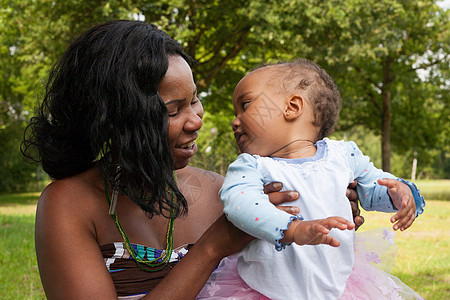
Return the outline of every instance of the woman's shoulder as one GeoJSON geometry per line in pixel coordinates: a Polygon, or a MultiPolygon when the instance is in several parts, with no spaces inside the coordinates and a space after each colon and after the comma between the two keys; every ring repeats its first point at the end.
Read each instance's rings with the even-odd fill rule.
{"type": "Polygon", "coordinates": [[[182,185],[185,183],[196,183],[196,185],[208,186],[219,187],[222,185],[224,178],[223,176],[215,172],[191,166],[187,166],[184,168],[176,171],[177,175],[178,182],[182,185]]]}
{"type": "Polygon", "coordinates": [[[99,211],[100,207],[107,206],[107,201],[98,201],[102,191],[96,183],[96,171],[91,169],[83,173],[67,178],[54,181],[47,186],[43,191],[39,199],[36,214],[36,218],[49,218],[57,222],[63,220],[66,222],[74,221],[78,222],[88,222],[95,218],[95,213],[99,211]]]}
{"type": "Polygon", "coordinates": [[[177,175],[178,185],[181,191],[185,196],[188,202],[190,211],[194,203],[198,204],[202,203],[202,208],[208,207],[217,212],[221,212],[222,208],[218,193],[223,183],[224,177],[214,172],[194,167],[188,166],[177,171],[177,175]]]}

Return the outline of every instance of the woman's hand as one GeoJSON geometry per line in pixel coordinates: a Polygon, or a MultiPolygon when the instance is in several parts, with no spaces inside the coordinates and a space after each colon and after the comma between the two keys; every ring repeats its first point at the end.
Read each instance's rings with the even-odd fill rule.
{"type": "Polygon", "coordinates": [[[166,299],[170,300],[179,299],[194,299],[207,281],[210,275],[218,265],[223,258],[232,254],[240,250],[254,238],[239,230],[222,215],[216,220],[193,246],[185,256],[175,266],[163,280],[152,290],[143,299],[166,299]]]}
{"type": "Polygon", "coordinates": [[[278,182],[274,182],[264,186],[264,193],[268,195],[270,202],[275,205],[278,209],[282,210],[290,214],[295,215],[299,213],[299,208],[294,206],[280,206],[280,204],[297,200],[299,196],[298,192],[294,191],[289,191],[279,192],[283,188],[282,183],[278,182]]]}
{"type": "MultiPolygon", "coordinates": [[[[294,206],[280,206],[280,204],[297,200],[299,196],[298,192],[294,191],[289,191],[279,192],[282,188],[282,183],[278,182],[274,182],[264,186],[264,191],[268,196],[271,203],[277,206],[278,209],[283,210],[293,215],[299,214],[299,208],[294,206]]],[[[358,195],[356,189],[357,182],[356,180],[348,186],[346,194],[347,198],[349,199],[352,210],[353,217],[356,231],[364,222],[363,216],[360,216],[360,211],[358,203],[358,195]]]]}
{"type": "Polygon", "coordinates": [[[357,230],[360,226],[364,224],[364,217],[360,215],[360,211],[358,203],[359,202],[358,195],[356,191],[357,181],[355,180],[347,187],[346,196],[350,202],[354,222],[355,226],[355,230],[357,230]]]}

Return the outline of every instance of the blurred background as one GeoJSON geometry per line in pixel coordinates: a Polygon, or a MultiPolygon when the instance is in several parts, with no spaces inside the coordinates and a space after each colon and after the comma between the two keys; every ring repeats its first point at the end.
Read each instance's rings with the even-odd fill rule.
{"type": "Polygon", "coordinates": [[[263,63],[304,57],[319,63],[336,80],[341,92],[344,105],[334,138],[343,138],[356,141],[364,153],[370,156],[377,166],[405,178],[425,179],[450,178],[449,91],[449,23],[448,2],[438,1],[351,0],[345,1],[286,0],[276,1],[199,1],[195,0],[139,1],[128,0],[96,1],[77,0],[63,1],[31,0],[12,1],[0,0],[0,183],[0,192],[32,190],[41,187],[39,183],[48,179],[38,167],[25,164],[18,149],[24,128],[42,95],[50,68],[74,37],[95,24],[118,18],[143,20],[156,24],[174,38],[182,43],[186,50],[198,62],[193,67],[200,97],[205,109],[204,126],[198,142],[200,148],[194,164],[223,174],[237,153],[230,124],[234,116],[231,99],[234,86],[250,70],[263,63]]]}
{"type": "MultiPolygon", "coordinates": [[[[450,174],[449,40],[449,1],[415,0],[281,0],[277,1],[163,0],[156,1],[138,0],[0,0],[0,239],[12,236],[17,238],[0,244],[3,262],[11,261],[9,255],[21,253],[30,261],[19,258],[16,278],[24,284],[13,289],[23,293],[1,294],[10,287],[0,285],[0,299],[43,298],[36,267],[32,237],[35,204],[39,193],[23,194],[40,191],[50,179],[38,166],[25,163],[19,150],[25,127],[42,97],[49,71],[72,39],[91,26],[113,19],[136,19],[156,24],[184,46],[186,52],[196,60],[193,69],[200,97],[205,110],[204,123],[198,142],[199,150],[192,165],[225,174],[228,165],[238,154],[230,124],[233,118],[232,95],[235,85],[247,72],[264,63],[288,60],[298,57],[305,57],[318,63],[336,80],[343,99],[343,108],[336,132],[330,137],[338,139],[354,140],[365,154],[370,156],[376,166],[399,176],[421,182],[427,198],[442,201],[450,199],[450,174]]],[[[429,279],[431,285],[442,281],[445,285],[434,289],[443,292],[443,299],[450,294],[448,270],[441,277],[429,279]]],[[[446,238],[440,246],[448,254],[448,231],[444,231],[446,238]]],[[[449,269],[448,255],[446,261],[438,268],[449,269]]],[[[447,202],[438,212],[449,211],[447,202]]],[[[1,271],[0,279],[12,275],[1,271]]],[[[442,213],[446,225],[449,218],[442,213]]]]}

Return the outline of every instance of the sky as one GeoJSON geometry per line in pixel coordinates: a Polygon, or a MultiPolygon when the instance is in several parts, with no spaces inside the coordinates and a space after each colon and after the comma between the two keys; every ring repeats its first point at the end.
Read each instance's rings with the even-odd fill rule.
{"type": "Polygon", "coordinates": [[[450,0],[444,0],[442,1],[438,1],[437,4],[443,8],[446,9],[450,9],[450,0]]]}

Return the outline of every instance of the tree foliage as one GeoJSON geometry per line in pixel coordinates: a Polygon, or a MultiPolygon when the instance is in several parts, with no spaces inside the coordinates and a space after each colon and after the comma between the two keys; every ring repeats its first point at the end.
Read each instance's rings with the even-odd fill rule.
{"type": "Polygon", "coordinates": [[[45,82],[52,65],[62,53],[69,42],[74,36],[96,23],[129,15],[130,9],[124,5],[124,1],[64,1],[30,0],[12,1],[0,0],[0,63],[2,67],[0,71],[0,176],[2,179],[0,185],[0,192],[8,191],[25,190],[31,182],[43,177],[38,175],[40,170],[35,166],[27,165],[22,158],[19,148],[25,126],[43,92],[45,82]]]}
{"type": "MultiPolygon", "coordinates": [[[[222,172],[237,153],[230,127],[234,115],[231,100],[234,86],[249,70],[264,63],[301,57],[306,57],[319,63],[334,77],[340,88],[344,104],[338,128],[342,132],[356,126],[370,131],[376,136],[382,136],[383,167],[389,170],[391,150],[410,159],[415,156],[435,172],[439,172],[433,165],[435,161],[445,161],[449,148],[448,67],[449,13],[438,7],[435,0],[414,1],[410,0],[336,0],[324,1],[308,0],[254,1],[232,0],[228,1],[210,0],[94,0],[51,1],[47,0],[0,0],[0,124],[0,160],[6,165],[5,151],[17,151],[23,128],[41,94],[51,66],[62,53],[72,38],[93,25],[117,18],[139,18],[156,24],[182,43],[186,50],[197,62],[192,68],[205,110],[204,127],[199,138],[200,151],[195,163],[222,172]]],[[[21,174],[25,178],[31,177],[35,169],[29,169],[27,175],[21,174]]],[[[17,164],[8,168],[21,168],[18,160],[17,164]]]]}
{"type": "MultiPolygon", "coordinates": [[[[418,149],[437,146],[438,140],[434,130],[443,124],[438,122],[439,118],[436,114],[448,98],[444,99],[448,93],[448,67],[449,33],[448,13],[439,8],[434,1],[363,0],[348,0],[346,1],[302,1],[310,9],[302,10],[301,15],[284,19],[282,28],[285,32],[289,31],[292,37],[289,44],[298,50],[304,43],[308,49],[307,56],[318,62],[333,75],[341,89],[344,103],[339,129],[346,129],[359,124],[382,136],[383,169],[390,170],[390,154],[391,142],[398,151],[406,151],[405,145],[414,146],[418,149]],[[406,128],[411,129],[411,124],[415,130],[406,135],[397,134],[406,128]],[[425,78],[419,78],[420,72],[430,75],[425,78]],[[416,109],[409,109],[412,104],[416,109]]],[[[296,5],[290,7],[284,6],[282,12],[286,14],[296,5]]],[[[303,50],[294,54],[304,54],[303,50]]]]}

